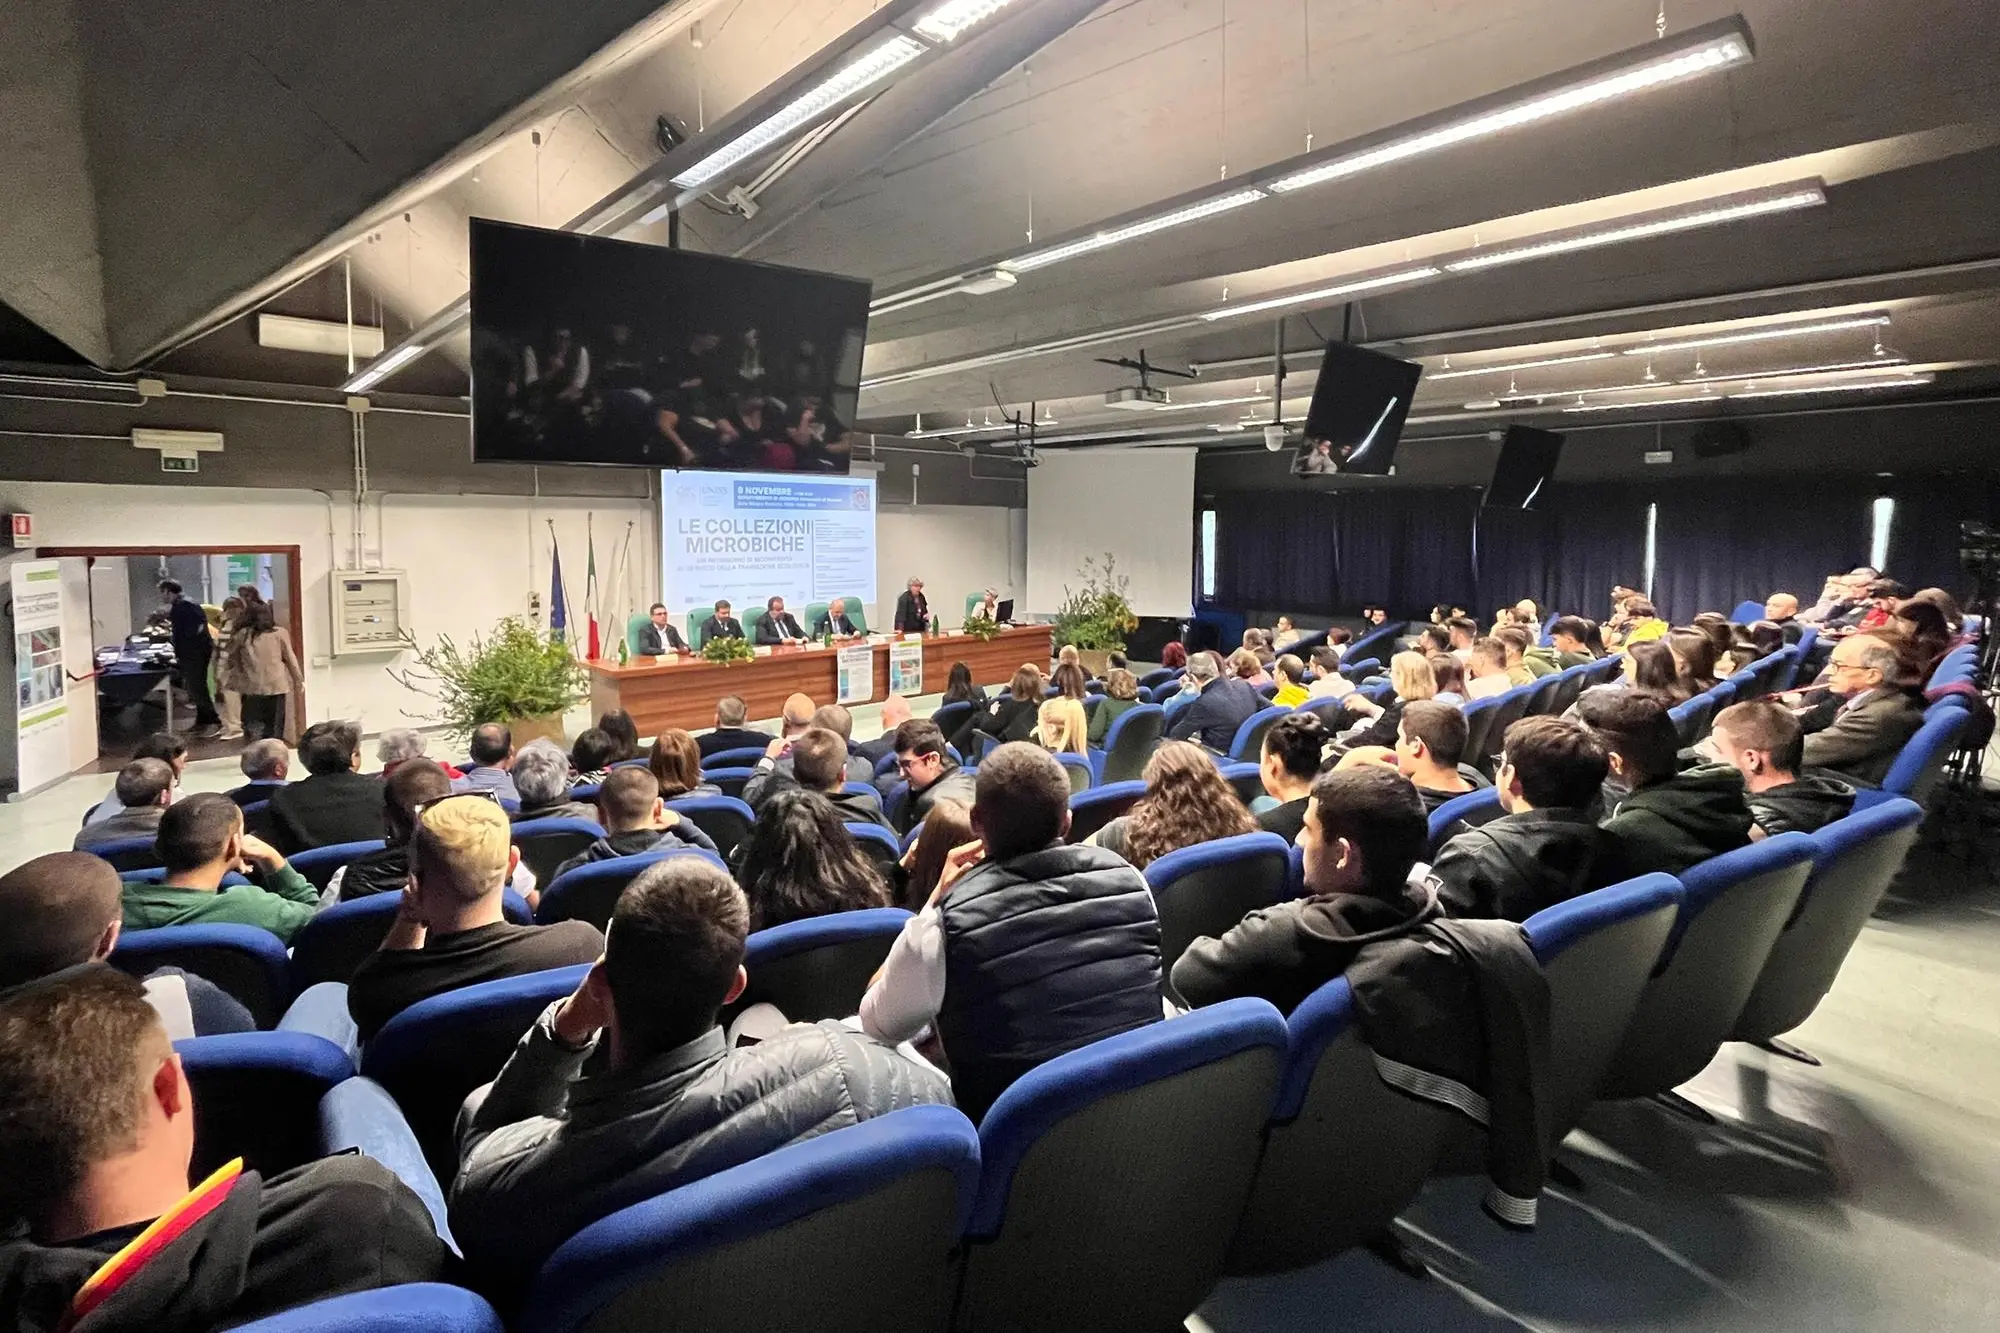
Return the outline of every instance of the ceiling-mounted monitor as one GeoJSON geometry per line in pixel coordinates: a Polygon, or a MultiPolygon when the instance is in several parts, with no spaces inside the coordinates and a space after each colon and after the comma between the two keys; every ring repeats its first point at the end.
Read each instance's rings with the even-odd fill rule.
{"type": "Polygon", "coordinates": [[[1327,345],[1293,469],[1298,476],[1343,474],[1386,475],[1389,471],[1423,366],[1336,341],[1327,345]]]}
{"type": "Polygon", "coordinates": [[[472,450],[474,461],[829,473],[848,472],[850,423],[855,419],[871,286],[866,281],[643,244],[476,219],[471,223],[472,450]]]}
{"type": "Polygon", "coordinates": [[[1528,510],[1536,507],[1553,478],[1565,438],[1561,433],[1517,425],[1508,428],[1503,439],[1495,472],[1482,500],[1483,507],[1528,510]]]}

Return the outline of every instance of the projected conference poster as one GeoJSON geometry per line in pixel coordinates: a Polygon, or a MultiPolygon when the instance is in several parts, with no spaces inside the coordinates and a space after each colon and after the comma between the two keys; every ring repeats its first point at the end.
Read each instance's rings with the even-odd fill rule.
{"type": "Polygon", "coordinates": [[[843,597],[870,604],[876,600],[876,482],[870,475],[812,478],[762,473],[667,472],[662,474],[663,599],[676,607],[695,608],[728,599],[748,627],[770,596],[781,596],[803,623],[806,604],[843,597]]]}

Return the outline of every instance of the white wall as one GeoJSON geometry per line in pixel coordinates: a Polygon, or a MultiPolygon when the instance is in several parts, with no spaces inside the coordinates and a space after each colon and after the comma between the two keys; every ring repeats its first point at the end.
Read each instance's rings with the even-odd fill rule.
{"type": "Polygon", "coordinates": [[[1082,560],[1112,553],[1119,573],[1130,577],[1128,597],[1137,614],[1183,618],[1191,611],[1193,557],[1195,448],[1164,448],[1049,451],[1040,466],[1028,471],[1027,605],[1024,609],[1039,614],[1053,613],[1061,603],[1065,585],[1075,589],[1082,560]]]}
{"type": "Polygon", "coordinates": [[[962,622],[965,596],[994,586],[1003,599],[1019,598],[1026,581],[1025,552],[1017,535],[1018,510],[980,506],[884,506],[877,509],[878,605],[869,608],[869,627],[887,629],[897,600],[912,575],[924,578],[930,606],[946,628],[954,631],[962,622]]]}
{"type": "MultiPolygon", "coordinates": [[[[580,629],[587,517],[593,517],[607,636],[622,632],[622,609],[612,584],[614,551],[633,523],[631,594],[642,611],[659,567],[657,523],[651,499],[575,499],[390,494],[371,496],[363,517],[363,552],[384,567],[409,571],[412,624],[420,643],[448,633],[461,642],[508,614],[527,614],[532,596],[546,604],[549,591],[550,519],[561,542],[565,578],[580,629]]],[[[216,488],[178,490],[62,483],[15,483],[10,489],[20,507],[36,513],[39,543],[50,546],[230,545],[242,551],[300,546],[308,721],[336,717],[359,717],[369,732],[406,724],[428,712],[428,700],[391,679],[387,668],[407,665],[405,653],[330,658],[330,569],[347,566],[351,511],[344,497],[306,491],[216,488]]]]}
{"type": "Polygon", "coordinates": [[[103,557],[91,564],[89,572],[90,611],[93,647],[119,647],[133,631],[134,621],[128,562],[125,557],[103,557]]]}

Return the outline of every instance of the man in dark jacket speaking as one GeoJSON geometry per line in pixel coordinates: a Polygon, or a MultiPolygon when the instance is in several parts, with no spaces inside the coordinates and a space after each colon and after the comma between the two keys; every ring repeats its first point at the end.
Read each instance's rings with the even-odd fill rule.
{"type": "Polygon", "coordinates": [[[912,1105],[951,1103],[949,1085],[938,1072],[834,1021],[788,1027],[755,1046],[730,1050],[716,1021],[719,1010],[743,991],[748,902],[728,874],[704,858],[684,857],[653,866],[623,891],[609,921],[605,953],[573,995],[550,1006],[526,1034],[493,1083],[471,1094],[459,1120],[460,1169],[449,1205],[452,1230],[485,1287],[506,1295],[575,1231],[616,1210],[807,1138],[912,1105]],[[585,1063],[601,1044],[608,1058],[585,1063]]]}
{"type": "Polygon", "coordinates": [[[1143,876],[1117,854],[1095,846],[1067,844],[1069,787],[1065,769],[1037,745],[1017,741],[998,747],[978,769],[971,823],[979,840],[952,850],[929,905],[905,924],[859,1008],[863,1030],[887,1042],[909,1041],[933,1024],[950,1064],[957,1103],[975,1121],[1020,1076],[1057,1055],[1163,1018],[1158,913],[1143,876]]]}
{"type": "Polygon", "coordinates": [[[1505,815],[1452,837],[1439,852],[1432,866],[1446,910],[1454,917],[1495,918],[1521,923],[1537,911],[1608,883],[1602,851],[1610,838],[1598,828],[1590,810],[1608,773],[1608,759],[1602,743],[1580,724],[1554,717],[1541,716],[1521,719],[1507,729],[1495,783],[1505,815]]]}

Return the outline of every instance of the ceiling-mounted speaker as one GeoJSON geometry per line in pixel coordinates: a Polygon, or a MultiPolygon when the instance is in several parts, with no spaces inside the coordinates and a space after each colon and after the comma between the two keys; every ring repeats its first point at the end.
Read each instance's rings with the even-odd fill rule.
{"type": "Polygon", "coordinates": [[[1751,441],[1748,433],[1741,424],[1729,421],[1704,422],[1696,427],[1690,438],[1690,447],[1697,458],[1717,458],[1741,453],[1750,449],[1751,441]]]}

